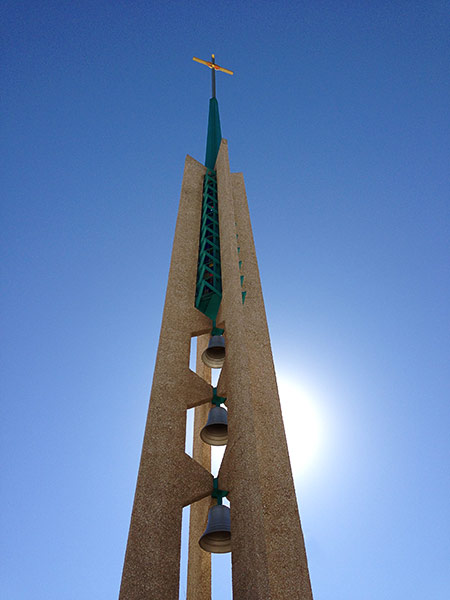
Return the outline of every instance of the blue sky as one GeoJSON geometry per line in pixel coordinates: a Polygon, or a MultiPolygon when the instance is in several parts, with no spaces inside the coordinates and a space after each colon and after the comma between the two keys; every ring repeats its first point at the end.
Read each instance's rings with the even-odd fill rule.
{"type": "MultiPolygon", "coordinates": [[[[217,62],[235,71],[235,76],[217,75],[223,137],[229,140],[231,168],[244,171],[283,406],[294,426],[288,433],[315,600],[446,599],[450,596],[449,353],[449,61],[449,1],[413,2],[124,2],[4,2],[0,9],[2,33],[2,191],[2,484],[1,505],[2,537],[1,596],[9,600],[105,600],[117,597],[153,371],[185,155],[203,161],[210,82],[208,70],[192,61],[193,55],[206,59],[215,51],[217,62]]],[[[214,563],[214,600],[231,599],[226,559],[214,563]]]]}

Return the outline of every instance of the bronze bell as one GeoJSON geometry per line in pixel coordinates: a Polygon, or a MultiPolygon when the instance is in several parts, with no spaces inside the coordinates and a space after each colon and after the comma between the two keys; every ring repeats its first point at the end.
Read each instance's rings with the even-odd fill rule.
{"type": "Polygon", "coordinates": [[[225,358],[225,338],[221,335],[211,335],[208,346],[206,350],[202,354],[202,359],[205,365],[211,368],[220,368],[223,366],[225,358]]]}
{"type": "Polygon", "coordinates": [[[207,422],[200,432],[201,439],[206,443],[212,446],[219,446],[226,445],[228,440],[227,427],[227,410],[220,406],[213,405],[209,412],[207,422]]]}
{"type": "Polygon", "coordinates": [[[199,544],[202,549],[208,552],[215,553],[226,553],[231,551],[231,538],[230,511],[229,507],[221,504],[212,506],[209,510],[207,525],[205,531],[199,540],[199,544]]]}

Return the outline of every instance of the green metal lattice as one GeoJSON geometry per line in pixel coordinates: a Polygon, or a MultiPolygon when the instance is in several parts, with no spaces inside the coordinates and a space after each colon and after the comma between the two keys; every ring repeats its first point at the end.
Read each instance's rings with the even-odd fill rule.
{"type": "Polygon", "coordinates": [[[202,211],[200,234],[198,267],[196,293],[195,306],[213,321],[215,321],[220,305],[222,294],[220,255],[220,248],[217,193],[217,183],[215,171],[209,169],[204,177],[202,211]]]}

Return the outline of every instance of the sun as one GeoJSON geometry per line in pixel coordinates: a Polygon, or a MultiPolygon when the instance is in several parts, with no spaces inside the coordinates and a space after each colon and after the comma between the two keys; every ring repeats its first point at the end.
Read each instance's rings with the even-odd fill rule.
{"type": "Polygon", "coordinates": [[[317,401],[312,393],[303,388],[298,384],[280,375],[278,379],[278,386],[284,423],[293,473],[294,477],[302,474],[309,470],[317,461],[323,439],[323,421],[320,415],[317,401]]]}

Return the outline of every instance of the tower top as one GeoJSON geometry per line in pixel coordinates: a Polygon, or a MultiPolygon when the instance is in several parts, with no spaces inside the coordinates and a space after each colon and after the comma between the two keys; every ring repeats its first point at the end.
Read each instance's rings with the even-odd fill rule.
{"type": "Polygon", "coordinates": [[[211,61],[205,61],[196,57],[193,57],[193,60],[199,63],[207,66],[211,69],[212,81],[212,97],[215,98],[216,96],[215,73],[217,71],[221,71],[231,75],[234,75],[233,71],[224,68],[220,66],[215,63],[215,56],[213,53],[211,56],[211,61]]]}
{"type": "Polygon", "coordinates": [[[218,71],[222,71],[233,76],[233,71],[223,68],[215,63],[215,55],[211,54],[211,61],[205,61],[193,56],[193,60],[210,68],[212,73],[212,96],[209,103],[209,109],[208,126],[205,165],[208,169],[214,170],[216,160],[222,138],[221,131],[218,103],[216,97],[215,72],[218,71]]]}

